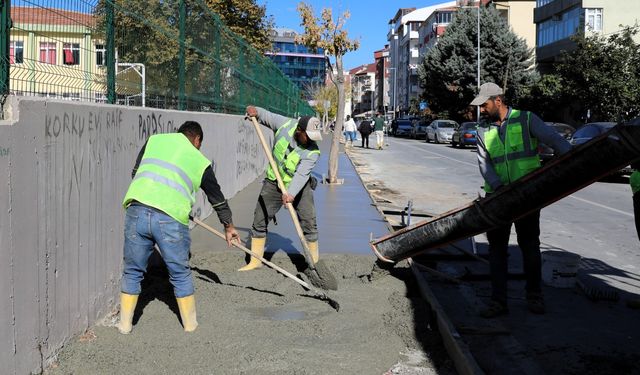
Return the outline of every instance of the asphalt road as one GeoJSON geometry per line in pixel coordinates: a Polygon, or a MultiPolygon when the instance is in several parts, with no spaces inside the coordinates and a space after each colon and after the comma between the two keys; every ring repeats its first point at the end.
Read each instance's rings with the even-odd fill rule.
{"type": "MultiPolygon", "coordinates": [[[[640,244],[635,232],[631,193],[627,178],[597,182],[543,209],[541,216],[541,234],[542,250],[559,249],[579,254],[584,258],[594,259],[603,271],[598,275],[606,284],[640,295],[640,244]]],[[[447,211],[466,204],[481,193],[482,178],[479,172],[475,148],[456,149],[447,144],[435,144],[404,138],[385,137],[387,147],[383,150],[368,150],[355,147],[350,153],[356,165],[361,164],[360,173],[370,174],[379,184],[387,200],[382,205],[402,209],[410,198],[415,209],[438,215],[447,211]]],[[[485,236],[478,236],[481,243],[485,236]]],[[[511,238],[515,244],[515,234],[511,238]]]]}

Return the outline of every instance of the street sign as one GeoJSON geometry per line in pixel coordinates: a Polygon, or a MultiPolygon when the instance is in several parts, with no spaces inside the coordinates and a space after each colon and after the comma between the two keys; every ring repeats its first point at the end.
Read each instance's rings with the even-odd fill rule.
{"type": "Polygon", "coordinates": [[[428,106],[427,102],[420,102],[419,106],[420,108],[420,110],[425,110],[429,107],[428,106]]]}

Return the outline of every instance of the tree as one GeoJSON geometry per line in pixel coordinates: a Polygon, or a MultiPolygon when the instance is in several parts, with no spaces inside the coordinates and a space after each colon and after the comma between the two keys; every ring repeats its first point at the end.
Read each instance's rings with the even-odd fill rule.
{"type": "Polygon", "coordinates": [[[105,30],[105,11],[107,2],[114,4],[115,12],[116,46],[120,62],[145,63],[146,71],[147,94],[174,97],[178,91],[178,56],[180,48],[179,36],[180,3],[184,1],[186,12],[185,62],[186,78],[186,92],[193,97],[199,97],[206,101],[229,101],[238,91],[234,84],[230,67],[236,62],[244,46],[234,40],[237,36],[225,29],[233,30],[250,45],[262,52],[270,46],[269,33],[273,25],[272,19],[265,16],[265,7],[256,5],[256,0],[206,0],[206,4],[200,1],[186,0],[159,1],[127,0],[100,0],[95,11],[100,20],[100,29],[105,30]],[[229,25],[218,27],[216,18],[229,25]],[[224,100],[214,96],[216,92],[220,95],[226,96],[224,100]]]}
{"type": "Polygon", "coordinates": [[[206,5],[213,11],[218,14],[224,24],[231,30],[242,37],[259,52],[263,53],[271,49],[271,41],[269,33],[271,32],[274,26],[273,16],[266,16],[266,5],[259,6],[255,0],[205,0],[206,5]]]}
{"type": "Polygon", "coordinates": [[[580,35],[573,39],[577,46],[572,52],[564,53],[560,63],[556,67],[556,71],[563,81],[563,92],[572,99],[579,98],[580,107],[583,115],[589,109],[591,113],[591,120],[608,121],[624,121],[640,116],[640,43],[634,42],[633,38],[640,30],[640,26],[623,28],[620,32],[611,35],[607,37],[597,34],[587,37],[580,35]]]}
{"type": "MultiPolygon", "coordinates": [[[[423,89],[422,99],[428,102],[435,112],[447,112],[449,116],[458,118],[467,111],[467,107],[477,93],[477,9],[464,8],[457,11],[452,22],[438,42],[426,55],[419,67],[420,84],[423,89]]],[[[494,82],[503,88],[509,101],[517,106],[535,76],[532,66],[532,52],[526,45],[525,40],[515,35],[493,7],[480,7],[480,21],[481,83],[494,82]]]]}
{"type": "Polygon", "coordinates": [[[313,107],[317,113],[322,114],[324,113],[324,109],[323,104],[324,101],[329,101],[329,106],[327,112],[328,118],[335,118],[337,114],[338,100],[338,95],[337,88],[333,85],[316,84],[310,85],[306,89],[316,103],[313,107]]]}
{"type": "Polygon", "coordinates": [[[342,58],[347,52],[357,50],[359,46],[359,41],[350,39],[343,27],[350,16],[348,11],[344,12],[341,16],[334,20],[331,8],[323,8],[320,19],[316,18],[311,5],[301,2],[297,8],[302,19],[301,25],[304,29],[304,33],[296,36],[296,42],[304,45],[314,52],[321,48],[327,56],[328,70],[330,79],[337,89],[338,95],[338,101],[336,119],[336,124],[333,135],[329,158],[328,183],[337,183],[339,140],[343,128],[344,118],[345,95],[343,65],[342,58]],[[333,56],[335,60],[335,74],[329,56],[333,56]]]}

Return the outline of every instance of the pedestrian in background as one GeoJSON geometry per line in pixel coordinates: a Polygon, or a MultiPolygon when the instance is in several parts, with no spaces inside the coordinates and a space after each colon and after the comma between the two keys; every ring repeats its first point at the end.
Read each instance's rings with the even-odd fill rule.
{"type": "MultiPolygon", "coordinates": [[[[275,134],[274,144],[272,154],[286,189],[286,194],[281,191],[278,186],[275,173],[269,165],[255,209],[251,235],[251,251],[260,256],[264,256],[268,224],[273,219],[283,204],[292,203],[300,222],[304,236],[308,244],[310,254],[314,263],[319,260],[318,237],[313,191],[316,187],[317,180],[310,175],[320,156],[320,151],[317,143],[323,139],[319,130],[320,121],[315,117],[306,116],[296,119],[285,117],[254,106],[248,106],[246,110],[248,116],[254,117],[263,125],[271,129],[275,134]]],[[[249,263],[238,271],[246,271],[260,268],[262,264],[257,258],[251,257],[249,263]]]]}
{"type": "Polygon", "coordinates": [[[351,115],[347,115],[346,120],[344,125],[345,137],[345,147],[349,147],[353,146],[353,142],[355,141],[357,128],[355,122],[350,116],[351,115]]]}
{"type": "MultiPolygon", "coordinates": [[[[486,83],[481,86],[478,96],[472,101],[470,105],[479,105],[482,116],[488,119],[491,124],[489,129],[478,132],[478,143],[477,150],[480,171],[485,181],[484,189],[488,196],[502,187],[511,183],[541,167],[537,145],[541,142],[551,147],[557,155],[565,153],[571,149],[570,144],[554,130],[548,126],[536,115],[530,112],[511,108],[506,104],[502,89],[494,83],[486,83]]],[[[545,307],[541,287],[540,223],[540,209],[518,219],[514,222],[517,235],[517,241],[522,253],[523,267],[526,278],[526,296],[528,309],[534,314],[545,314],[545,307]]],[[[509,240],[512,222],[487,232],[489,249],[492,290],[491,301],[481,315],[486,318],[490,318],[508,313],[507,299],[508,251],[509,240]]]]}
{"type": "Polygon", "coordinates": [[[369,148],[369,137],[373,129],[372,125],[370,120],[369,120],[364,119],[360,124],[358,128],[359,131],[361,135],[362,141],[361,147],[364,148],[369,148]]]}
{"type": "Polygon", "coordinates": [[[384,145],[384,122],[381,116],[381,112],[377,111],[375,116],[373,119],[374,130],[376,135],[376,139],[377,149],[382,150],[384,145]]]}
{"type": "Polygon", "coordinates": [[[132,174],[133,179],[124,198],[123,205],[126,210],[124,230],[124,262],[121,286],[121,301],[119,331],[124,334],[131,333],[133,315],[141,289],[141,283],[147,268],[148,260],[156,244],[167,267],[185,332],[195,331],[198,324],[196,315],[193,280],[188,262],[190,250],[189,214],[196,199],[195,195],[199,188],[203,189],[225,229],[225,236],[229,246],[240,238],[232,222],[232,213],[216,179],[210,161],[199,151],[203,138],[202,128],[197,122],[187,121],[179,129],[177,133],[152,135],[139,152],[132,174]]]}

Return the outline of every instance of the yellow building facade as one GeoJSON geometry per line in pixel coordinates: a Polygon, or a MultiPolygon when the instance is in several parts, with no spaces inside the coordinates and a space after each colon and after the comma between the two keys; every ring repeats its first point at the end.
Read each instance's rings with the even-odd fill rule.
{"type": "Polygon", "coordinates": [[[10,90],[13,95],[34,95],[61,99],[106,102],[106,76],[104,38],[96,32],[97,19],[90,14],[57,9],[48,9],[25,7],[11,7],[12,26],[10,36],[10,90]]]}

